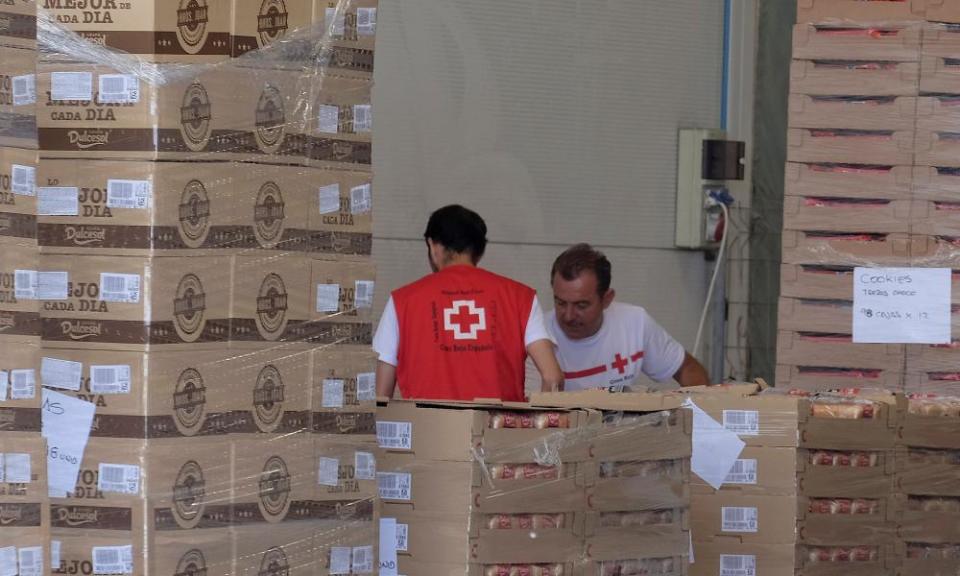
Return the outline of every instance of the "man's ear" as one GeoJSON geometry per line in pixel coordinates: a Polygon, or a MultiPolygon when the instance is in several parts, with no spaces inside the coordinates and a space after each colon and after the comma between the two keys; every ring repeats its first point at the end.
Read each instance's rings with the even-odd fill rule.
{"type": "Polygon", "coordinates": [[[614,300],[616,294],[614,289],[609,289],[602,299],[603,307],[605,310],[611,305],[614,300]]]}

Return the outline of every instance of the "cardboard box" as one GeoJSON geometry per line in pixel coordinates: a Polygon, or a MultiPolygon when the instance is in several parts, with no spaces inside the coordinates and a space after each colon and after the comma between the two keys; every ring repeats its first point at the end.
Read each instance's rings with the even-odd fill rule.
{"type": "Polygon", "coordinates": [[[792,57],[796,59],[817,60],[843,59],[848,60],[865,58],[892,61],[917,62],[920,57],[922,28],[919,23],[902,24],[885,26],[879,29],[872,26],[854,26],[842,28],[834,28],[801,22],[794,27],[792,39],[793,46],[792,57]]]}
{"type": "Polygon", "coordinates": [[[262,527],[251,527],[237,528],[233,530],[233,547],[236,552],[232,574],[250,576],[271,571],[292,576],[311,576],[316,573],[318,563],[315,548],[315,537],[313,533],[313,522],[298,522],[287,525],[272,526],[268,530],[262,527]]]}
{"type": "Polygon", "coordinates": [[[308,434],[300,433],[286,436],[260,440],[242,439],[234,441],[235,460],[233,477],[236,483],[233,511],[235,523],[243,525],[260,525],[262,529],[268,524],[276,524],[284,521],[308,518],[312,516],[311,504],[317,483],[317,462],[314,452],[313,437],[308,434]]]}
{"type": "Polygon", "coordinates": [[[840,24],[849,22],[868,23],[900,21],[922,21],[927,13],[927,4],[929,0],[906,0],[902,2],[889,2],[881,0],[869,0],[865,2],[861,0],[797,0],[797,21],[801,23],[823,23],[840,24]]]}
{"type": "Polygon", "coordinates": [[[926,0],[926,12],[927,20],[934,22],[942,22],[955,23],[960,22],[960,8],[947,0],[926,0]]]}
{"type": "MultiPolygon", "coordinates": [[[[810,508],[818,508],[819,504],[811,505],[811,497],[800,497],[798,504],[798,537],[804,544],[829,546],[838,545],[886,544],[894,542],[898,536],[898,524],[901,518],[902,510],[899,500],[889,495],[869,500],[875,511],[874,513],[820,513],[810,508]]],[[[826,498],[812,500],[844,501],[850,499],[826,498]]]]}
{"type": "Polygon", "coordinates": [[[376,354],[369,351],[355,350],[343,350],[335,346],[315,350],[310,353],[312,361],[312,405],[313,431],[322,434],[334,434],[369,435],[372,439],[375,432],[374,420],[376,411],[375,384],[376,354]],[[352,417],[369,425],[362,428],[353,427],[343,430],[337,423],[337,418],[341,418],[340,422],[349,422],[352,417]]]}
{"type": "MultiPolygon", "coordinates": [[[[15,561],[10,568],[14,570],[17,562],[21,567],[25,564],[38,571],[34,573],[44,576],[49,574],[50,551],[49,544],[49,527],[5,527],[0,530],[6,548],[12,547],[15,561]]],[[[18,517],[22,518],[23,506],[15,504],[9,505],[0,504],[0,512],[6,520],[16,522],[18,517]]]]}
{"type": "Polygon", "coordinates": [[[778,332],[777,345],[777,363],[783,365],[801,365],[814,360],[819,366],[844,367],[854,360],[863,366],[892,371],[903,370],[906,360],[904,345],[857,344],[852,341],[852,336],[847,334],[783,331],[778,332]]]}
{"type": "Polygon", "coordinates": [[[859,366],[859,358],[849,358],[847,364],[856,364],[852,366],[835,367],[818,365],[816,357],[807,360],[812,364],[794,365],[777,365],[776,376],[778,386],[797,390],[814,392],[856,387],[876,388],[896,391],[903,390],[903,367],[885,369],[859,366]]]}
{"type": "Polygon", "coordinates": [[[693,542],[695,562],[690,565],[690,576],[715,576],[726,573],[761,574],[773,576],[792,576],[795,563],[796,550],[794,544],[770,544],[742,543],[736,538],[699,539],[699,535],[693,542]]]}
{"type": "Polygon", "coordinates": [[[840,232],[905,233],[910,231],[910,218],[912,202],[908,200],[899,200],[837,199],[814,197],[791,197],[784,198],[784,227],[788,229],[810,231],[840,232]]]}
{"type": "MultiPolygon", "coordinates": [[[[914,373],[938,371],[948,372],[960,366],[960,346],[955,341],[950,344],[937,345],[929,344],[906,345],[906,366],[908,371],[914,373]]],[[[924,399],[919,399],[920,406],[921,410],[924,399]]],[[[933,406],[936,415],[938,406],[933,406]]]]}
{"type": "Polygon", "coordinates": [[[951,543],[960,542],[960,513],[942,510],[936,511],[926,511],[924,507],[930,505],[952,507],[956,499],[943,499],[939,497],[915,496],[909,496],[906,502],[900,527],[900,536],[907,542],[951,543]]]}
{"type": "Polygon", "coordinates": [[[781,295],[789,297],[797,297],[847,299],[852,298],[853,294],[854,267],[850,266],[819,264],[782,264],[781,269],[781,295]]]}
{"type": "MultiPolygon", "coordinates": [[[[98,552],[102,558],[116,559],[112,553],[120,553],[114,548],[129,546],[131,553],[129,558],[130,574],[137,576],[145,574],[142,529],[138,532],[129,527],[133,524],[128,509],[125,518],[118,519],[119,514],[110,515],[111,521],[104,521],[105,515],[96,516],[96,526],[85,529],[53,527],[50,531],[50,538],[59,544],[59,553],[60,564],[52,569],[53,574],[81,573],[85,567],[93,570],[95,550],[105,548],[109,549],[98,552]]],[[[96,515],[87,507],[72,507],[68,509],[54,506],[53,514],[63,511],[72,518],[85,519],[96,515]]],[[[103,571],[112,568],[98,568],[103,571]]],[[[124,559],[122,554],[116,558],[124,559]]]]}
{"type": "Polygon", "coordinates": [[[694,403],[726,428],[737,433],[748,447],[777,447],[792,448],[798,446],[798,401],[795,397],[774,394],[743,397],[704,394],[693,398],[694,403]]]}
{"type": "Polygon", "coordinates": [[[236,58],[248,52],[261,49],[273,43],[281,40],[292,31],[310,26],[313,15],[313,0],[268,0],[258,3],[241,0],[233,0],[232,14],[233,18],[232,33],[232,56],[236,58]]]}
{"type": "Polygon", "coordinates": [[[954,27],[942,21],[928,21],[923,24],[922,43],[924,56],[936,56],[948,58],[955,57],[960,51],[960,35],[954,27]]]}
{"type": "MultiPolygon", "coordinates": [[[[852,419],[848,417],[820,416],[815,413],[814,408],[818,403],[835,404],[846,403],[845,399],[826,398],[813,400],[801,400],[798,410],[800,421],[800,439],[802,447],[838,450],[890,450],[899,444],[898,433],[906,406],[904,397],[887,392],[872,394],[859,394],[852,399],[858,403],[868,401],[873,405],[874,417],[852,419]]],[[[891,390],[892,387],[875,386],[863,388],[875,388],[891,390]]]]}
{"type": "Polygon", "coordinates": [[[798,547],[795,574],[803,576],[814,576],[869,575],[892,576],[898,572],[904,553],[898,544],[854,546],[820,546],[804,544],[798,547]],[[856,554],[868,555],[869,560],[853,560],[856,554]]]}
{"type": "Polygon", "coordinates": [[[949,96],[925,96],[917,99],[917,109],[916,128],[920,131],[960,131],[960,99],[949,96]]]}
{"type": "Polygon", "coordinates": [[[36,245],[37,232],[36,221],[36,179],[37,153],[33,151],[6,147],[0,147],[0,246],[15,246],[30,247],[36,245]]]}
{"type": "Polygon", "coordinates": [[[956,379],[960,370],[955,366],[950,366],[937,369],[917,372],[912,369],[904,375],[904,393],[909,394],[930,394],[942,396],[960,396],[960,382],[956,379]]]}
{"type": "Polygon", "coordinates": [[[948,432],[948,426],[931,423],[923,429],[908,415],[904,429],[904,441],[930,447],[926,448],[908,448],[897,455],[902,463],[896,480],[898,491],[908,494],[920,494],[934,496],[956,497],[960,495],[957,479],[960,474],[960,463],[953,449],[956,443],[955,437],[949,438],[944,434],[948,432]],[[947,445],[948,449],[936,449],[947,445]]]}
{"type": "Polygon", "coordinates": [[[376,458],[379,454],[375,438],[359,438],[323,436],[313,436],[314,456],[317,465],[317,477],[314,500],[324,502],[334,501],[344,505],[363,506],[372,509],[379,497],[376,476],[376,458]],[[332,475],[335,468],[338,475],[332,475]]]}
{"type": "Polygon", "coordinates": [[[882,263],[897,266],[909,261],[911,250],[910,238],[907,234],[895,233],[843,232],[784,230],[782,238],[782,261],[787,264],[821,263],[826,264],[852,264],[868,266],[882,263]]]}
{"type": "MultiPolygon", "coordinates": [[[[480,473],[471,462],[437,461],[414,461],[388,452],[377,462],[379,491],[382,502],[382,517],[398,517],[405,512],[462,514],[473,505],[473,486],[480,483],[480,473]]],[[[481,499],[477,510],[483,514],[497,514],[497,510],[484,510],[485,501],[481,499]]],[[[520,509],[509,513],[523,513],[520,509]]],[[[570,511],[566,510],[560,507],[560,512],[570,511]]],[[[546,513],[553,510],[542,510],[546,513]]]]}
{"type": "Polygon", "coordinates": [[[0,431],[7,433],[31,433],[39,430],[39,409],[41,402],[40,347],[38,338],[30,339],[16,340],[11,337],[0,340],[0,378],[6,381],[6,393],[0,404],[3,410],[0,414],[0,431]]]}
{"type": "MultiPolygon", "coordinates": [[[[905,414],[900,434],[904,444],[913,447],[923,447],[939,449],[960,449],[960,419],[948,415],[949,403],[937,398],[925,399],[909,399],[909,409],[905,414]]],[[[923,464],[928,464],[922,459],[917,462],[923,464]]],[[[937,461],[929,466],[942,463],[937,461]]]]}
{"type": "Polygon", "coordinates": [[[201,2],[153,0],[135,3],[114,2],[88,3],[70,2],[66,0],[44,1],[44,7],[56,21],[92,44],[126,52],[151,61],[164,62],[206,62],[222,60],[230,57],[230,40],[232,0],[205,0],[201,2]]]}
{"type": "MultiPolygon", "coordinates": [[[[665,471],[645,476],[618,475],[607,477],[593,469],[587,468],[584,474],[587,487],[587,511],[599,513],[633,510],[637,511],[682,508],[688,506],[690,499],[690,471],[689,460],[677,460],[656,461],[656,464],[665,471]]],[[[628,469],[637,467],[637,462],[608,462],[598,463],[601,467],[621,464],[628,469]]],[[[585,467],[593,463],[586,463],[585,467]]]]}
{"type": "Polygon", "coordinates": [[[37,6],[35,0],[7,0],[0,9],[0,45],[21,48],[36,49],[36,20],[37,6]]]}
{"type": "Polygon", "coordinates": [[[951,201],[956,199],[960,193],[960,170],[947,167],[915,166],[913,170],[913,196],[919,200],[934,200],[951,201]]]}
{"type": "Polygon", "coordinates": [[[226,574],[235,574],[234,563],[237,553],[233,546],[233,532],[228,528],[213,528],[201,531],[167,531],[153,534],[147,553],[148,573],[171,574],[209,573],[226,574]]]}
{"type": "Polygon", "coordinates": [[[215,382],[222,385],[226,393],[235,396],[231,402],[210,402],[212,410],[222,410],[226,407],[234,407],[239,399],[239,406],[235,416],[230,420],[228,431],[232,434],[268,434],[274,437],[308,431],[312,428],[310,409],[313,395],[311,369],[311,360],[309,352],[291,350],[280,347],[259,351],[230,352],[230,357],[222,363],[222,368],[211,366],[218,373],[215,382]]]}
{"type": "Polygon", "coordinates": [[[314,0],[313,22],[319,24],[324,31],[332,31],[331,39],[336,46],[346,47],[358,50],[370,51],[372,60],[372,53],[375,47],[378,8],[379,0],[359,0],[343,7],[340,14],[335,13],[339,4],[334,0],[314,0]]]}
{"type": "Polygon", "coordinates": [[[826,129],[877,130],[910,131],[914,129],[917,109],[917,97],[844,97],[812,96],[801,94],[789,94],[789,126],[795,128],[826,129]]]}
{"type": "Polygon", "coordinates": [[[960,149],[960,132],[951,132],[949,126],[935,130],[918,130],[916,136],[916,163],[919,165],[945,167],[960,167],[960,163],[957,159],[956,155],[960,149]]]}
{"type": "Polygon", "coordinates": [[[790,93],[830,96],[917,96],[920,89],[920,65],[912,62],[900,63],[851,62],[847,63],[816,62],[805,60],[794,60],[791,65],[790,93]]]}
{"type": "MultiPolygon", "coordinates": [[[[378,523],[364,522],[366,523],[349,523],[344,526],[320,526],[314,528],[313,557],[310,573],[319,576],[332,576],[342,573],[345,569],[346,554],[350,553],[351,572],[361,574],[374,573],[379,565],[378,544],[379,538],[378,523]]],[[[260,574],[259,570],[248,574],[260,574]]],[[[292,524],[291,529],[296,525],[292,524]]]]}
{"type": "MultiPolygon", "coordinates": [[[[911,232],[922,235],[935,236],[948,239],[960,236],[960,225],[955,224],[956,216],[960,211],[960,202],[954,201],[928,200],[916,200],[913,204],[911,214],[912,225],[911,232]]],[[[953,246],[948,242],[942,242],[939,247],[943,248],[953,246]]]]}
{"type": "Polygon", "coordinates": [[[921,58],[919,86],[922,93],[949,94],[954,92],[957,80],[960,76],[960,68],[952,64],[955,60],[941,56],[925,55],[921,58]]]}
{"type": "Polygon", "coordinates": [[[780,298],[778,306],[778,328],[782,330],[806,332],[835,333],[852,333],[852,302],[833,300],[780,298]]]}
{"type": "Polygon", "coordinates": [[[37,95],[41,94],[35,80],[37,69],[37,52],[32,50],[0,46],[0,145],[28,149],[36,149],[38,144],[37,123],[37,95]]]}
{"type": "Polygon", "coordinates": [[[958,238],[947,235],[926,236],[922,235],[914,235],[911,239],[911,262],[915,265],[921,265],[929,267],[952,267],[955,261],[958,248],[958,238]]]}
{"type": "Polygon", "coordinates": [[[947,576],[960,570],[960,560],[952,560],[942,559],[942,547],[937,545],[927,546],[920,544],[907,549],[915,553],[918,557],[907,556],[899,568],[899,574],[906,576],[947,576]],[[925,554],[930,556],[924,559],[925,554]]]}
{"type": "Polygon", "coordinates": [[[33,247],[18,245],[2,246],[3,257],[0,261],[0,334],[21,340],[39,335],[39,315],[40,303],[36,298],[37,294],[31,288],[32,278],[36,278],[34,272],[38,269],[39,259],[37,252],[33,247]]]}
{"type": "Polygon", "coordinates": [[[691,475],[691,492],[695,495],[699,494],[704,495],[731,493],[765,496],[782,495],[793,495],[797,493],[796,462],[796,448],[747,446],[742,452],[736,464],[719,490],[715,490],[695,473],[691,475]]]}
{"type": "Polygon", "coordinates": [[[789,162],[812,162],[893,165],[911,165],[914,159],[914,133],[912,129],[900,131],[877,130],[875,126],[872,130],[850,130],[837,128],[823,129],[810,129],[792,128],[788,129],[787,157],[789,162]]]}
{"type": "Polygon", "coordinates": [[[745,543],[786,544],[796,542],[796,522],[797,514],[795,497],[790,495],[780,496],[752,496],[729,493],[719,493],[714,495],[702,495],[694,494],[691,498],[691,507],[693,522],[692,531],[699,538],[734,537],[745,543]]]}
{"type": "MultiPolygon", "coordinates": [[[[221,258],[166,258],[154,259],[134,257],[68,256],[41,256],[41,266],[44,271],[66,272],[68,298],[44,301],[41,312],[42,332],[45,347],[127,350],[139,350],[174,347],[196,349],[199,345],[209,349],[223,348],[228,341],[231,279],[229,261],[221,258]],[[122,274],[123,292],[108,293],[110,301],[104,300],[103,274],[122,274]]],[[[119,288],[120,278],[107,276],[107,281],[119,288]]]]}
{"type": "MultiPolygon", "coordinates": [[[[787,163],[785,172],[786,196],[801,196],[909,200],[912,192],[912,175],[910,166],[848,166],[844,165],[787,163]]],[[[794,95],[790,98],[810,98],[794,95]]]]}
{"type": "Polygon", "coordinates": [[[32,438],[12,437],[2,434],[0,438],[0,454],[3,454],[3,461],[6,473],[0,484],[0,506],[4,504],[29,504],[47,501],[47,454],[46,441],[38,435],[32,438]]]}
{"type": "Polygon", "coordinates": [[[584,572],[590,574],[603,574],[616,569],[604,566],[608,563],[617,564],[624,561],[639,560],[649,560],[653,566],[661,566],[662,573],[687,574],[687,564],[691,543],[689,531],[673,534],[648,536],[643,538],[624,530],[602,538],[587,538],[585,556],[589,572],[584,572]]]}

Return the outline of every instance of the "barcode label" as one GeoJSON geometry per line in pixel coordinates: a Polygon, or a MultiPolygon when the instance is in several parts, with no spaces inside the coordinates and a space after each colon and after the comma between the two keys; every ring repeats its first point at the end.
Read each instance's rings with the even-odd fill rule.
{"type": "Polygon", "coordinates": [[[99,101],[102,103],[138,103],[140,98],[139,83],[137,78],[131,75],[111,74],[103,74],[99,76],[99,101]]]}
{"type": "Polygon", "coordinates": [[[318,284],[316,292],[316,311],[319,312],[331,313],[339,311],[340,304],[340,286],[337,284],[318,284]]]}
{"type": "Polygon", "coordinates": [[[41,187],[37,189],[37,214],[43,216],[75,216],[79,215],[79,189],[76,187],[41,187]]]}
{"type": "Polygon", "coordinates": [[[357,9],[357,33],[361,36],[373,36],[376,32],[377,8],[373,7],[361,7],[357,9]]]}
{"type": "Polygon", "coordinates": [[[342,408],[344,405],[344,380],[340,379],[324,379],[322,385],[322,407],[327,408],[342,408]]]}
{"type": "Polygon", "coordinates": [[[753,485],[757,484],[757,459],[739,459],[734,464],[723,483],[753,485]]]}
{"type": "Polygon", "coordinates": [[[376,460],[374,454],[367,452],[356,451],[355,454],[355,475],[358,480],[376,480],[376,460]]]}
{"type": "Polygon", "coordinates": [[[124,546],[93,547],[92,551],[93,559],[93,574],[133,574],[132,546],[127,545],[124,546]]]}
{"type": "Polygon", "coordinates": [[[5,371],[0,371],[0,403],[7,400],[9,384],[9,372],[5,371]]]}
{"type": "Polygon", "coordinates": [[[19,576],[40,576],[44,573],[43,564],[43,546],[36,546],[34,547],[19,548],[19,576]]]}
{"type": "Polygon", "coordinates": [[[338,15],[336,7],[327,7],[325,11],[325,25],[331,37],[336,38],[343,38],[345,31],[345,12],[341,10],[338,15]]]}
{"type": "Polygon", "coordinates": [[[318,485],[331,486],[335,487],[339,485],[339,460],[335,458],[320,457],[318,469],[318,485]]]}
{"type": "Polygon", "coordinates": [[[722,532],[756,533],[758,530],[758,509],[751,507],[722,507],[722,532]]]}
{"type": "Polygon", "coordinates": [[[412,423],[406,422],[376,421],[377,438],[379,447],[386,449],[393,449],[412,450],[412,423]]]}
{"type": "Polygon", "coordinates": [[[18,369],[10,372],[10,400],[29,400],[35,398],[35,369],[18,369]]]}
{"type": "Polygon", "coordinates": [[[68,296],[69,274],[65,271],[41,271],[37,273],[37,300],[66,300],[68,296]]]}
{"type": "Polygon", "coordinates": [[[372,131],[372,109],[370,104],[359,104],[353,106],[353,133],[357,134],[368,133],[372,131]]]}
{"type": "Polygon", "coordinates": [[[376,397],[375,384],[375,373],[371,372],[366,373],[361,373],[357,375],[357,400],[361,402],[375,401],[376,397]]]}
{"type": "Polygon", "coordinates": [[[110,492],[135,495],[139,495],[140,471],[140,467],[136,465],[125,465],[101,463],[99,466],[98,485],[98,489],[103,492],[110,492]]]}
{"type": "Polygon", "coordinates": [[[352,548],[352,574],[369,574],[373,573],[373,546],[362,546],[352,548]]]}
{"type": "Polygon", "coordinates": [[[397,543],[397,550],[406,552],[408,549],[408,525],[399,523],[396,525],[397,543]]]}
{"type": "Polygon", "coordinates": [[[57,540],[50,540],[51,556],[51,566],[57,568],[60,566],[60,561],[61,541],[57,540]]]}
{"type": "Polygon", "coordinates": [[[318,105],[317,126],[317,132],[324,133],[335,134],[339,132],[339,125],[340,121],[339,114],[340,113],[339,106],[333,105],[325,105],[318,105]]]}
{"type": "Polygon", "coordinates": [[[52,388],[64,389],[74,391],[79,391],[81,386],[83,364],[80,362],[44,357],[41,360],[41,379],[42,385],[52,388]]]}
{"type": "Polygon", "coordinates": [[[729,410],[723,410],[723,424],[724,428],[741,435],[748,435],[752,436],[759,435],[760,430],[759,425],[759,413],[755,411],[729,410]]]}
{"type": "Polygon", "coordinates": [[[18,106],[36,104],[36,81],[34,73],[27,75],[16,76],[12,78],[13,90],[13,105],[18,106]]]}
{"type": "Polygon", "coordinates": [[[27,196],[36,196],[36,168],[31,166],[12,164],[11,171],[12,184],[11,189],[15,194],[27,196]]]}
{"type": "Polygon", "coordinates": [[[319,188],[319,210],[320,214],[324,214],[339,213],[341,205],[339,184],[334,184],[323,186],[319,188]]]}
{"type": "Polygon", "coordinates": [[[148,180],[129,180],[109,179],[107,185],[107,206],[111,208],[146,209],[150,207],[152,199],[152,183],[148,180]]]}
{"type": "Polygon", "coordinates": [[[379,494],[381,498],[385,499],[411,501],[412,476],[408,473],[384,473],[378,472],[377,477],[379,494]]]}
{"type": "Polygon", "coordinates": [[[330,567],[329,572],[331,575],[342,574],[350,574],[351,570],[352,549],[348,547],[331,547],[330,552],[330,567]]]}
{"type": "Polygon", "coordinates": [[[360,214],[372,211],[372,204],[371,185],[369,183],[351,188],[351,214],[360,214]]]}
{"type": "Polygon", "coordinates": [[[93,85],[93,78],[91,73],[87,72],[51,72],[51,99],[57,101],[69,100],[82,101],[88,101],[92,100],[93,85]]]}
{"type": "Polygon", "coordinates": [[[90,388],[92,393],[97,394],[128,394],[131,390],[131,367],[128,365],[92,365],[90,368],[90,388]]]}
{"type": "Polygon", "coordinates": [[[18,576],[19,568],[18,570],[17,548],[12,546],[0,548],[0,576],[18,576]]]}
{"type": "Polygon", "coordinates": [[[373,281],[356,281],[355,286],[355,300],[354,305],[356,309],[365,309],[372,308],[374,296],[375,282],[373,281]]]}
{"type": "Polygon", "coordinates": [[[38,281],[38,272],[35,270],[15,270],[14,285],[15,298],[22,300],[33,300],[37,299],[38,281]]]}
{"type": "Polygon", "coordinates": [[[107,302],[134,303],[139,303],[140,299],[140,291],[141,285],[140,276],[135,274],[125,274],[101,273],[100,278],[100,287],[99,300],[107,302]]]}
{"type": "Polygon", "coordinates": [[[720,572],[719,576],[755,576],[756,572],[756,557],[751,555],[720,555],[720,572]]]}
{"type": "Polygon", "coordinates": [[[22,453],[5,453],[3,457],[4,481],[10,483],[26,484],[31,482],[31,459],[30,454],[22,453]]]}

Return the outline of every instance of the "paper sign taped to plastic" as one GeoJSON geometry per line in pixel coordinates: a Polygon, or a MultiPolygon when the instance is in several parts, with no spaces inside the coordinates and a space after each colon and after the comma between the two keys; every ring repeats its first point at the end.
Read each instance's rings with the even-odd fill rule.
{"type": "Polygon", "coordinates": [[[947,344],[951,342],[951,283],[952,271],[948,268],[870,268],[856,267],[854,273],[853,298],[853,342],[858,343],[888,343],[947,344]]]}

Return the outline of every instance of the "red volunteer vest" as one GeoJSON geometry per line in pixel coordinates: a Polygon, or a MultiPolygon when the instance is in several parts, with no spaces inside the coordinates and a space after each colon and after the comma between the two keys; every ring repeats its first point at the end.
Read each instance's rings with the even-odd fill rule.
{"type": "Polygon", "coordinates": [[[456,400],[473,400],[477,398],[497,398],[507,401],[523,401],[526,357],[525,334],[535,294],[534,290],[522,284],[475,267],[459,265],[450,267],[397,290],[392,295],[397,314],[400,336],[398,356],[397,381],[404,398],[456,400]]]}

